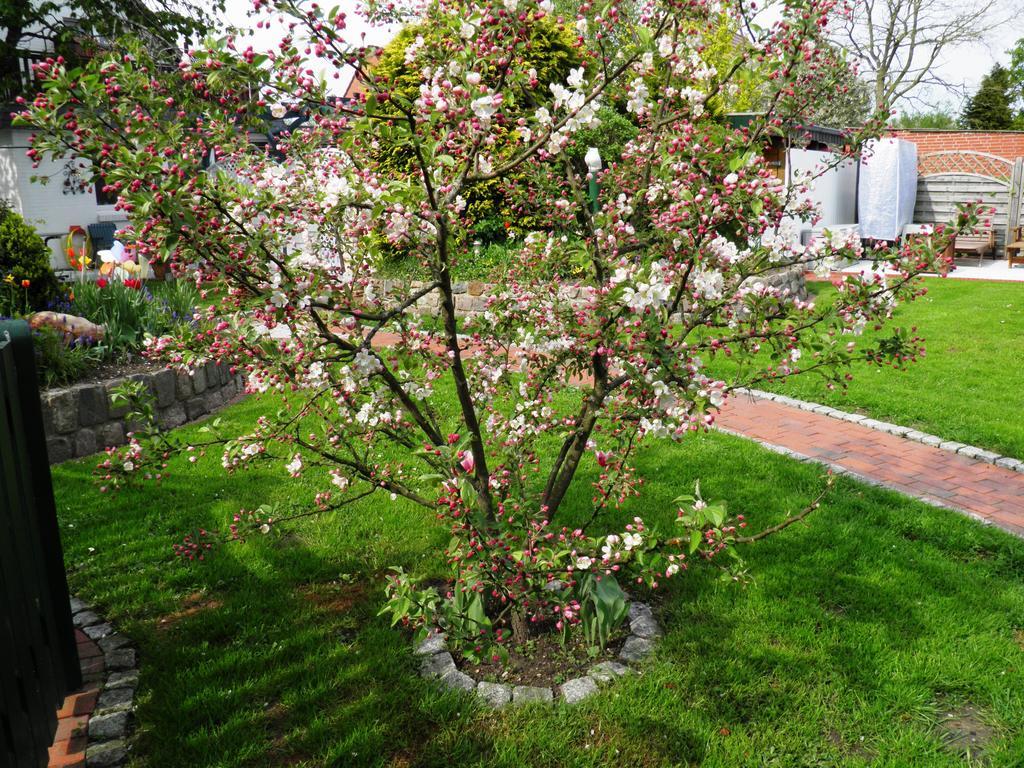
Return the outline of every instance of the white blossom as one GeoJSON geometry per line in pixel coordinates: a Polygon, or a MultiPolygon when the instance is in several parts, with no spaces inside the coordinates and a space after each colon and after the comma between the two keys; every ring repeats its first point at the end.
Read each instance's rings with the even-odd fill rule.
{"type": "Polygon", "coordinates": [[[647,110],[647,100],[649,96],[649,91],[642,78],[637,78],[631,83],[626,107],[628,112],[640,115],[644,114],[647,110]]]}

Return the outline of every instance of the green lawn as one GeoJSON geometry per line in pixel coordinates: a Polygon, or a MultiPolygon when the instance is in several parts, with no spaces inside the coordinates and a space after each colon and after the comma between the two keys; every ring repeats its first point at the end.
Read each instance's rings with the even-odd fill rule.
{"type": "MultiPolygon", "coordinates": [[[[136,766],[481,766],[962,766],[965,760],[944,750],[935,729],[941,713],[973,705],[994,734],[986,752],[992,766],[1020,766],[1024,748],[1024,542],[951,513],[843,479],[810,522],[745,549],[756,582],[745,588],[722,586],[709,571],[680,575],[660,597],[665,636],[641,675],[625,680],[575,709],[534,707],[492,712],[416,678],[408,638],[376,616],[382,601],[381,571],[394,564],[420,574],[440,571],[438,551],[449,538],[429,513],[381,495],[333,516],[307,520],[289,532],[226,547],[205,563],[186,565],[174,559],[170,546],[193,526],[219,527],[238,507],[313,497],[312,475],[299,484],[278,467],[226,477],[213,454],[192,468],[177,459],[165,484],[110,497],[93,490],[88,460],[55,467],[54,478],[72,590],[95,604],[140,646],[141,665],[136,766]]],[[[800,508],[822,484],[818,471],[732,437],[711,435],[655,446],[640,456],[640,473],[650,478],[645,495],[620,512],[623,521],[642,510],[645,518],[668,526],[674,512],[669,501],[700,477],[706,497],[726,499],[758,528],[800,508]]],[[[250,422],[261,406],[253,400],[224,412],[225,426],[250,422]]],[[[581,477],[572,508],[582,511],[590,497],[589,477],[581,477]]],[[[932,297],[937,304],[949,289],[944,284],[932,297]]]]}
{"type": "MultiPolygon", "coordinates": [[[[795,377],[786,382],[762,388],[864,414],[874,418],[912,427],[945,438],[983,447],[1011,456],[1024,459],[1024,283],[1002,283],[932,278],[927,280],[928,295],[900,308],[893,324],[908,328],[915,325],[926,340],[927,355],[904,371],[886,367],[858,366],[846,394],[828,389],[821,377],[810,375],[795,377]]],[[[824,301],[834,292],[829,284],[810,284],[824,301]]]]}

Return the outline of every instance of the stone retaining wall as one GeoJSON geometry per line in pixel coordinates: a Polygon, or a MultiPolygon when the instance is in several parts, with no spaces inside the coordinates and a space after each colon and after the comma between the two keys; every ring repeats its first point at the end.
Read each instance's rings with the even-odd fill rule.
{"type": "Polygon", "coordinates": [[[803,265],[796,264],[779,269],[758,278],[762,282],[773,287],[789,290],[789,294],[805,300],[808,296],[805,270],[803,265]]]}
{"type": "MultiPolygon", "coordinates": [[[[463,317],[471,317],[486,310],[488,297],[495,293],[497,286],[479,281],[453,283],[453,290],[456,314],[463,317]]],[[[792,265],[758,277],[756,280],[774,287],[788,289],[792,295],[805,300],[807,293],[805,273],[803,265],[792,265]]],[[[427,283],[420,281],[381,280],[375,283],[378,294],[400,300],[425,287],[427,283]]],[[[419,300],[413,307],[413,312],[434,315],[440,312],[440,293],[436,289],[419,300]]],[[[559,286],[558,295],[561,300],[575,301],[581,299],[589,287],[559,286]]]]}
{"type": "Polygon", "coordinates": [[[228,368],[211,362],[190,372],[184,372],[167,369],[132,375],[99,383],[87,383],[41,392],[41,398],[49,461],[53,465],[74,458],[93,454],[107,447],[124,444],[130,427],[125,421],[125,407],[115,408],[110,403],[110,392],[126,380],[143,380],[153,395],[161,425],[166,428],[174,428],[216,410],[242,392],[244,387],[241,375],[232,375],[228,368]]]}

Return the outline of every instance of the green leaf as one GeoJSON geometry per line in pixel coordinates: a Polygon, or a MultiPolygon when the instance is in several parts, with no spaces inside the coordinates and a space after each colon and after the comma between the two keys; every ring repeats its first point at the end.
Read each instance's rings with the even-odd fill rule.
{"type": "Polygon", "coordinates": [[[690,536],[690,544],[689,551],[692,555],[698,548],[700,544],[703,537],[701,532],[698,530],[692,530],[690,536]]]}

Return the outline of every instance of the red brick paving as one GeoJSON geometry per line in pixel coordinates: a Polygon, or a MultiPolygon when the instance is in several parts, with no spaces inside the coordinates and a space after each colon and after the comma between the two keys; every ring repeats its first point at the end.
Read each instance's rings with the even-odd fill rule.
{"type": "MultiPolygon", "coordinates": [[[[859,425],[768,400],[760,400],[748,395],[736,395],[715,420],[718,426],[756,440],[793,451],[806,457],[836,466],[893,489],[976,517],[1019,536],[1024,536],[1024,474],[859,425]]],[[[375,337],[373,347],[383,347],[396,344],[397,335],[382,332],[375,337]]],[[[472,349],[465,349],[464,356],[472,356],[472,349]]]]}
{"type": "Polygon", "coordinates": [[[95,709],[104,672],[103,654],[99,646],[80,629],[76,629],[76,640],[83,677],[83,685],[81,689],[68,695],[58,713],[58,724],[53,743],[49,750],[49,768],[85,768],[86,733],[89,716],[95,709]]]}
{"type": "Polygon", "coordinates": [[[965,512],[1017,535],[1024,535],[1024,474],[866,427],[768,400],[762,400],[745,395],[734,397],[719,415],[716,423],[725,429],[845,469],[896,490],[965,512]]]}

